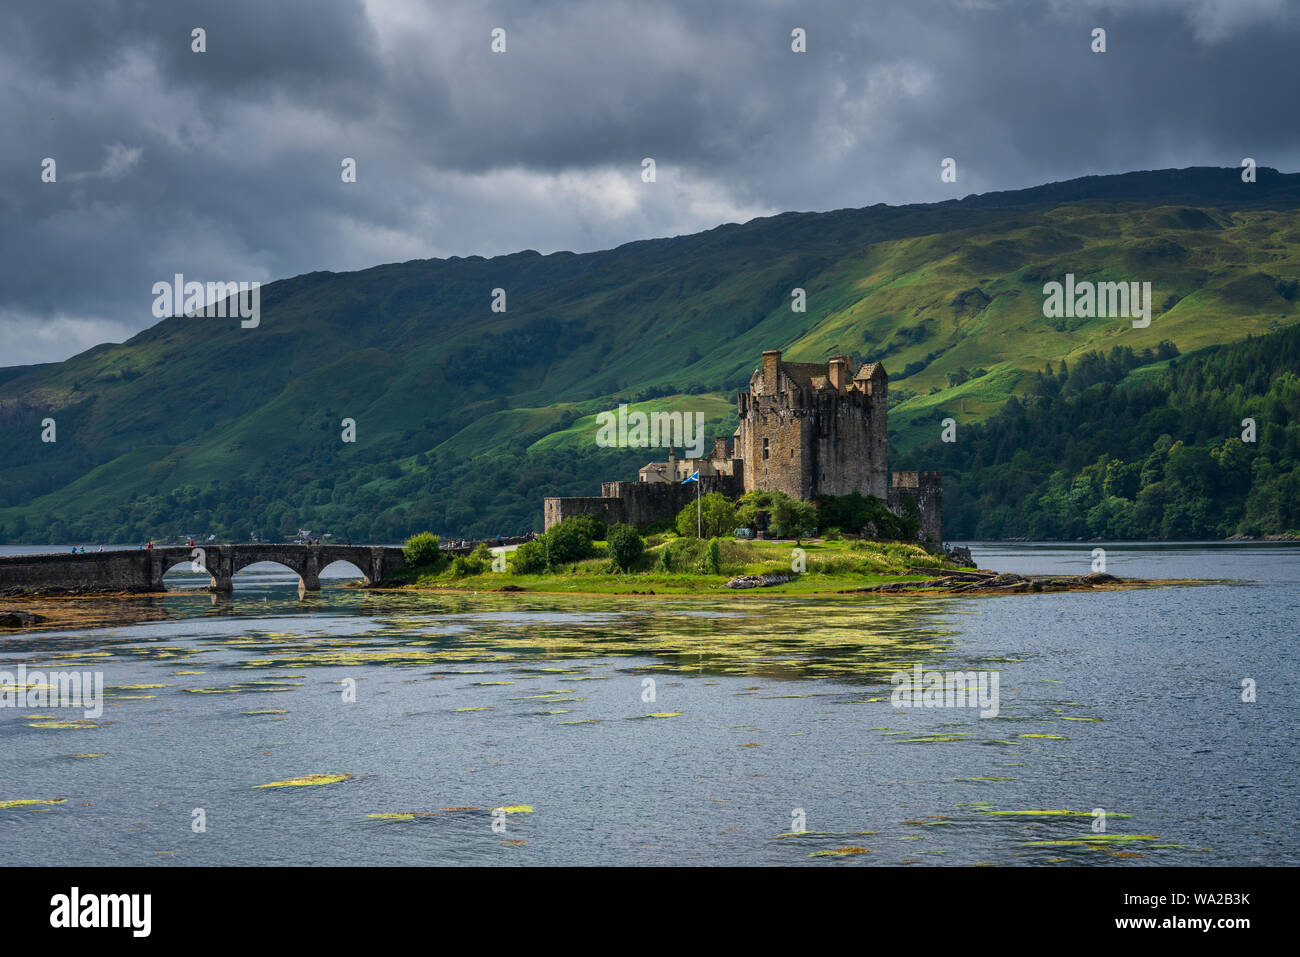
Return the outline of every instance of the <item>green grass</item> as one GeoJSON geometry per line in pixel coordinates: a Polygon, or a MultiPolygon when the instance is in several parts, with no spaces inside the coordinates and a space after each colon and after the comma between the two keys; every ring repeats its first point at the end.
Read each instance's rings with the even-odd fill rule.
{"type": "MultiPolygon", "coordinates": [[[[394,580],[416,588],[494,591],[510,585],[529,592],[600,594],[628,594],[633,591],[688,595],[722,592],[728,594],[813,594],[863,588],[888,582],[924,579],[925,575],[912,573],[918,568],[946,569],[952,565],[915,545],[858,541],[765,541],[721,540],[722,574],[705,574],[697,569],[708,541],[680,539],[673,535],[653,536],[663,540],[646,551],[638,570],[624,574],[613,570],[609,558],[603,554],[541,574],[517,575],[508,571],[458,577],[448,570],[438,574],[411,572],[394,580]],[[787,583],[753,589],[725,589],[724,584],[736,575],[791,574],[794,548],[803,548],[806,571],[787,583]],[[676,547],[682,550],[683,570],[663,571],[658,568],[660,552],[676,547]]],[[[597,543],[596,550],[602,552],[604,543],[597,543]]]]}

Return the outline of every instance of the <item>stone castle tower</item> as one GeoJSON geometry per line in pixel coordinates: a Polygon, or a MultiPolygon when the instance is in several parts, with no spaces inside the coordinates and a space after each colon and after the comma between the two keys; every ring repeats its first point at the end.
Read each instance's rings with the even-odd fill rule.
{"type": "Polygon", "coordinates": [[[731,439],[717,438],[712,450],[702,458],[677,459],[670,448],[667,461],[652,461],[640,470],[637,482],[603,482],[600,497],[545,498],[543,507],[545,529],[573,515],[591,514],[609,523],[624,522],[640,526],[672,518],[699,493],[720,492],[733,500],[752,490],[781,491],[795,499],[810,500],[823,495],[845,495],[855,492],[881,499],[898,515],[915,515],[921,524],[917,540],[934,548],[942,543],[942,478],[938,472],[896,472],[890,485],[887,458],[887,376],[881,362],[866,363],[856,369],[852,357],[837,355],[822,363],[783,362],[780,350],[768,350],[750,379],[748,391],[737,395],[739,426],[731,439]],[[699,475],[699,485],[681,483],[694,473],[699,475]]]}
{"type": "Polygon", "coordinates": [[[751,377],[749,391],[738,396],[739,427],[735,434],[735,457],[743,461],[743,486],[746,491],[756,489],[781,491],[794,498],[808,500],[820,495],[842,495],[854,492],[886,499],[888,494],[887,445],[887,376],[881,363],[865,363],[855,372],[852,357],[835,356],[825,363],[795,363],[783,361],[779,350],[764,351],[761,366],[751,377]]]}

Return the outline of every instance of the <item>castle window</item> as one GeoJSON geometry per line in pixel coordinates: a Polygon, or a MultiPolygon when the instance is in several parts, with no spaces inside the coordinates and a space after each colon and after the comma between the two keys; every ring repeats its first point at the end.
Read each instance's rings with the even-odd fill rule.
{"type": "Polygon", "coordinates": [[[769,458],[769,439],[764,437],[763,442],[763,459],[766,460],[769,458]]]}

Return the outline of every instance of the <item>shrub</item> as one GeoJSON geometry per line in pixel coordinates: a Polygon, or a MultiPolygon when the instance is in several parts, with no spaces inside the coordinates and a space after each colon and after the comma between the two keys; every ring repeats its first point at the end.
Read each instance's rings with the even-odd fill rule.
{"type": "Polygon", "coordinates": [[[452,574],[456,577],[461,577],[479,575],[483,573],[486,567],[482,559],[472,556],[458,556],[453,559],[451,565],[452,574]]]}
{"type": "Polygon", "coordinates": [[[425,531],[407,538],[403,548],[403,554],[406,565],[412,568],[427,568],[440,572],[446,565],[446,557],[440,548],[440,537],[425,531]]]}
{"type": "Polygon", "coordinates": [[[618,524],[608,530],[608,543],[611,556],[618,568],[624,571],[630,571],[644,552],[645,543],[633,528],[625,524],[618,524]]]}
{"type": "Polygon", "coordinates": [[[575,562],[591,556],[593,552],[590,532],[591,524],[589,516],[577,516],[558,523],[537,540],[542,542],[546,551],[547,564],[552,567],[575,562]]]}
{"type": "Polygon", "coordinates": [[[538,574],[545,571],[547,567],[547,559],[546,548],[541,538],[522,544],[509,555],[509,565],[513,573],[517,575],[538,574]]]}
{"type": "Polygon", "coordinates": [[[817,521],[823,527],[839,527],[857,532],[874,525],[876,538],[887,540],[914,541],[920,526],[914,499],[906,498],[904,506],[905,516],[899,516],[892,512],[881,499],[855,492],[842,496],[823,496],[816,500],[817,521]]]}
{"type": "Polygon", "coordinates": [[[714,538],[710,540],[705,552],[704,558],[701,564],[701,570],[704,574],[717,575],[721,573],[721,556],[718,538],[714,538]]]}

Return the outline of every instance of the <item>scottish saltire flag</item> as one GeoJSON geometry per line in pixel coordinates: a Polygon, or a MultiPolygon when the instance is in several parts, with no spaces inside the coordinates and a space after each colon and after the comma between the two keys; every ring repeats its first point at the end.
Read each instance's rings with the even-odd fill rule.
{"type": "Polygon", "coordinates": [[[687,479],[683,480],[680,484],[687,484],[693,482],[697,482],[699,479],[699,474],[697,470],[691,474],[687,479]]]}

